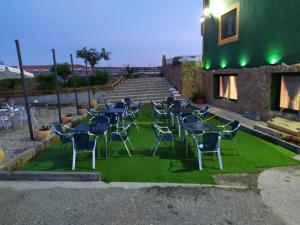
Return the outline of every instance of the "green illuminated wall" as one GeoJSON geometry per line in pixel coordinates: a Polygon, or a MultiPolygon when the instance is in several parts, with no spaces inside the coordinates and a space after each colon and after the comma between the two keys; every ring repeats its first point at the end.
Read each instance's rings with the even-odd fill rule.
{"type": "MultiPolygon", "coordinates": [[[[280,63],[293,64],[300,62],[300,0],[240,0],[240,27],[239,40],[225,45],[218,46],[218,18],[215,17],[207,18],[205,22],[204,47],[203,51],[204,63],[204,68],[209,69],[228,68],[255,67],[270,64],[276,64],[280,63]]],[[[218,0],[223,3],[228,7],[237,2],[237,0],[218,0]]],[[[207,5],[208,0],[205,0],[205,5],[207,5]]]]}

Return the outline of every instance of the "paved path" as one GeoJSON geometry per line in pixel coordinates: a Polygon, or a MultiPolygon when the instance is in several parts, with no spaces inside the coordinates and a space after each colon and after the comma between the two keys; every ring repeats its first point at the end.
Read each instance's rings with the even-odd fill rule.
{"type": "Polygon", "coordinates": [[[269,205],[274,208],[275,212],[291,225],[300,225],[300,167],[292,167],[290,168],[276,168],[267,170],[260,174],[258,181],[258,188],[261,189],[261,195],[263,200],[269,205]]]}
{"type": "Polygon", "coordinates": [[[115,225],[128,224],[132,225],[139,224],[185,225],[183,224],[200,225],[208,225],[212,224],[223,225],[241,224],[246,225],[258,225],[262,224],[273,225],[280,225],[285,224],[282,220],[273,214],[272,210],[263,203],[259,195],[254,192],[249,190],[229,189],[220,189],[204,187],[153,187],[136,189],[115,188],[110,187],[104,188],[99,188],[101,185],[93,183],[88,184],[92,188],[87,188],[87,184],[75,183],[61,183],[51,184],[36,182],[31,183],[17,182],[0,182],[0,225],[51,225],[55,224],[90,225],[96,224],[115,225]]]}

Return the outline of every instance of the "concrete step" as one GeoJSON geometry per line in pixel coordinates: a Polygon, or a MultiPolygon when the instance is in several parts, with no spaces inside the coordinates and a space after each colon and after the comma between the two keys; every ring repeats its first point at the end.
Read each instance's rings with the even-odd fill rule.
{"type": "Polygon", "coordinates": [[[115,89],[111,91],[107,91],[106,93],[108,94],[111,93],[122,93],[126,92],[127,93],[144,92],[169,92],[168,88],[162,87],[164,88],[141,88],[143,89],[138,88],[134,88],[120,89],[115,89]]]}
{"type": "Polygon", "coordinates": [[[169,94],[171,93],[167,90],[162,88],[162,89],[149,90],[145,89],[144,90],[134,89],[130,89],[125,91],[123,90],[116,90],[109,92],[107,92],[106,96],[113,95],[122,95],[126,94],[127,95],[144,94],[149,94],[158,93],[166,95],[164,94],[169,94]]]}
{"type": "Polygon", "coordinates": [[[124,91],[131,89],[138,90],[142,90],[149,89],[147,90],[163,89],[163,88],[167,90],[170,90],[168,89],[172,87],[171,86],[163,85],[148,85],[142,84],[144,85],[138,85],[126,86],[124,85],[120,86],[114,90],[126,90],[124,91]]]}
{"type": "Polygon", "coordinates": [[[111,100],[118,100],[122,99],[126,97],[129,97],[133,99],[136,98],[159,98],[163,97],[164,98],[169,96],[171,95],[165,94],[167,95],[156,94],[158,93],[154,93],[152,94],[145,94],[129,95],[124,95],[108,96],[104,96],[104,99],[111,100]]]}
{"type": "MultiPolygon", "coordinates": [[[[161,102],[165,100],[166,98],[167,97],[163,97],[151,98],[144,97],[140,98],[132,98],[133,103],[134,102],[137,102],[142,101],[142,103],[149,103],[152,101],[150,100],[161,102]]],[[[98,101],[98,103],[100,106],[104,106],[105,104],[105,102],[103,101],[98,101]]],[[[109,100],[114,103],[121,101],[120,100],[122,99],[117,99],[119,100],[109,100]]],[[[176,98],[179,100],[185,100],[182,98],[176,98]]]]}

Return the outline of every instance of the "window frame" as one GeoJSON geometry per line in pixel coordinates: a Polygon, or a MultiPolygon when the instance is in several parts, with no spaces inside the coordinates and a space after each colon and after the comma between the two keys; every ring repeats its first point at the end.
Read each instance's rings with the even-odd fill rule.
{"type": "Polygon", "coordinates": [[[219,46],[222,45],[237,41],[239,39],[239,35],[240,17],[240,2],[237,2],[226,9],[219,17],[219,21],[218,38],[218,44],[219,46]],[[223,39],[222,38],[222,17],[226,14],[234,10],[235,10],[236,10],[236,34],[223,39]]]}

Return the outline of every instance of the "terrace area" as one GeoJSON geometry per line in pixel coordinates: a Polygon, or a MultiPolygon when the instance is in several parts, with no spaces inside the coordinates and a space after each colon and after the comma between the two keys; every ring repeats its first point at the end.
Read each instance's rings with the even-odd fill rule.
{"type": "MultiPolygon", "coordinates": [[[[185,145],[184,138],[177,135],[178,131],[178,127],[170,128],[174,135],[175,145],[175,153],[172,149],[171,144],[162,142],[157,151],[156,155],[153,157],[153,151],[149,151],[155,142],[155,133],[153,127],[153,110],[151,105],[146,105],[141,108],[141,113],[136,119],[141,131],[139,133],[134,125],[129,135],[134,149],[131,153],[132,157],[129,157],[122,142],[113,142],[109,149],[109,155],[106,159],[105,147],[105,143],[101,136],[98,142],[97,149],[101,154],[96,156],[96,171],[101,173],[101,179],[106,182],[151,182],[215,184],[214,175],[219,174],[256,174],[267,168],[299,165],[299,162],[292,158],[295,154],[284,148],[261,139],[243,131],[239,130],[235,138],[236,147],[233,146],[232,142],[227,140],[221,141],[221,152],[223,164],[223,170],[219,169],[217,157],[212,154],[204,154],[202,161],[203,163],[203,171],[198,171],[198,154],[191,136],[189,136],[188,145],[188,159],[186,159],[185,145]]],[[[68,172],[72,171],[72,144],[70,143],[65,148],[58,139],[42,152],[29,161],[22,169],[26,171],[37,171],[68,172]]],[[[76,171],[92,171],[92,162],[91,153],[82,153],[77,155],[76,164],[76,171]]],[[[160,126],[169,126],[171,122],[167,119],[159,122],[160,126]]],[[[214,118],[208,122],[216,125],[220,125],[224,123],[214,118]]],[[[85,118],[82,123],[88,124],[89,119],[85,118]]],[[[127,125],[131,121],[126,121],[127,125]]]]}

